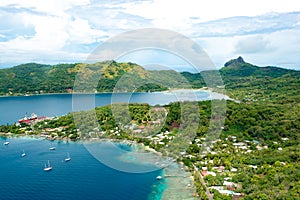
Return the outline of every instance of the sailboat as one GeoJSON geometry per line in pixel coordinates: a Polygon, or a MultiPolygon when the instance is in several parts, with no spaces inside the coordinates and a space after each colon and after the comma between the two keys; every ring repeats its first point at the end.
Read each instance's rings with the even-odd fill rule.
{"type": "Polygon", "coordinates": [[[50,163],[48,159],[48,165],[45,164],[44,171],[48,171],[52,170],[52,165],[51,167],[50,163]]]}
{"type": "Polygon", "coordinates": [[[65,158],[65,162],[69,162],[71,159],[69,153],[67,153],[67,157],[65,158]]]}
{"type": "Polygon", "coordinates": [[[23,153],[20,155],[23,157],[27,156],[26,155],[25,151],[23,149],[23,153]]]}

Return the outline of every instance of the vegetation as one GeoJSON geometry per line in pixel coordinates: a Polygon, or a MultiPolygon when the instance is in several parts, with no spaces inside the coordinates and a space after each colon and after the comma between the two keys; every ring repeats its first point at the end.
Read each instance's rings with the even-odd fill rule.
{"type": "Polygon", "coordinates": [[[69,93],[73,91],[78,92],[125,92],[156,91],[166,90],[170,88],[182,88],[190,86],[185,79],[178,73],[174,71],[147,71],[137,64],[131,63],[119,63],[112,61],[100,62],[102,63],[88,64],[81,63],[73,64],[45,65],[33,63],[24,64],[10,68],[4,69],[0,69],[0,95],[17,95],[32,94],[55,93],[69,93]]]}
{"type": "MultiPolygon", "coordinates": [[[[211,109],[212,101],[198,101],[196,110],[193,102],[178,102],[163,106],[150,106],[146,104],[132,104],[128,106],[120,104],[105,106],[97,108],[93,111],[69,114],[60,118],[49,119],[30,125],[25,124],[0,126],[0,132],[19,134],[39,134],[51,139],[60,138],[76,140],[90,138],[104,138],[133,140],[143,144],[163,153],[163,155],[174,156],[179,162],[183,162],[193,174],[198,195],[202,199],[206,199],[206,187],[210,188],[210,192],[214,195],[214,199],[230,199],[235,195],[230,196],[223,194],[216,187],[224,187],[224,182],[230,183],[229,189],[236,195],[243,199],[299,199],[300,193],[300,155],[299,151],[300,137],[300,95],[299,91],[300,79],[300,72],[272,67],[261,68],[245,62],[241,57],[227,62],[220,72],[229,95],[241,101],[240,102],[226,101],[226,119],[219,138],[213,138],[212,145],[205,147],[205,140],[210,120],[216,120],[211,117],[211,109]],[[201,172],[204,177],[205,187],[201,182],[201,172]],[[188,135],[188,141],[181,135],[188,135]],[[80,120],[83,124],[74,124],[80,120]],[[190,132],[195,134],[191,138],[190,132]],[[182,117],[184,113],[188,118],[182,117]],[[96,115],[96,121],[93,120],[96,115]]],[[[98,86],[98,91],[111,91],[116,83],[127,74],[132,77],[126,81],[121,82],[125,84],[119,87],[120,91],[133,85],[141,90],[162,90],[179,86],[175,79],[180,80],[182,87],[189,87],[183,79],[179,79],[175,72],[169,71],[146,71],[141,67],[131,63],[116,63],[107,62],[84,66],[86,70],[92,71],[101,65],[100,71],[105,78],[98,86]],[[140,87],[138,82],[147,79],[151,80],[148,85],[140,87]],[[163,80],[162,82],[155,82],[155,78],[163,80]],[[170,84],[162,84],[169,80],[170,84]]],[[[39,81],[45,92],[53,91],[48,86],[49,81],[53,83],[48,77],[37,74],[66,73],[74,78],[75,74],[82,64],[66,65],[61,65],[59,73],[56,66],[43,66],[36,64],[29,64],[35,67],[36,74],[31,76],[28,67],[22,65],[10,69],[0,70],[2,94],[15,93],[33,92],[41,90],[26,82],[34,80],[39,81]],[[24,77],[26,88],[19,89],[20,82],[24,77]]],[[[183,72],[182,76],[196,88],[205,86],[204,82],[200,75],[183,72]]],[[[213,79],[215,73],[208,71],[201,73],[213,79]]],[[[56,92],[66,90],[66,83],[56,92]]],[[[214,85],[222,86],[221,82],[214,85]]],[[[213,100],[217,103],[221,100],[213,100]]],[[[59,79],[58,74],[54,76],[59,79]]]]}

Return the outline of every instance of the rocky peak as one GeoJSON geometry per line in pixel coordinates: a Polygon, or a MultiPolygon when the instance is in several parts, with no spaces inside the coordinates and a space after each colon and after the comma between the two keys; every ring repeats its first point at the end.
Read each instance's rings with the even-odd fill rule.
{"type": "Polygon", "coordinates": [[[234,66],[238,64],[242,64],[246,62],[244,60],[240,55],[237,59],[233,59],[227,62],[226,62],[224,66],[226,67],[229,66],[234,66]]]}

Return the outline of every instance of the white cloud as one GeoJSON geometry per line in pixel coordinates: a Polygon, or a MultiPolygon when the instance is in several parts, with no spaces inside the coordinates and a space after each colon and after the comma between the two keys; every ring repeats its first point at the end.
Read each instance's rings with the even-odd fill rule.
{"type": "Polygon", "coordinates": [[[147,1],[140,3],[129,3],[124,6],[128,13],[141,16],[145,18],[152,19],[155,26],[162,28],[186,27],[190,27],[193,25],[189,23],[190,18],[197,19],[197,23],[237,16],[254,16],[272,12],[289,12],[298,11],[300,7],[300,2],[292,0],[283,1],[279,0],[267,0],[263,1],[255,0],[250,1],[230,0],[225,1],[213,0],[208,1],[190,0],[183,1],[163,0],[154,0],[153,2],[147,1]]]}
{"type": "Polygon", "coordinates": [[[31,51],[59,51],[66,45],[70,43],[83,44],[87,44],[91,43],[96,42],[100,39],[108,35],[103,31],[91,28],[88,21],[78,18],[73,18],[72,16],[65,14],[64,16],[42,15],[25,12],[18,14],[24,26],[30,26],[34,27],[35,34],[31,37],[27,37],[21,33],[15,38],[8,41],[0,42],[0,51],[5,51],[9,49],[21,50],[30,52],[31,51]]]}
{"type": "Polygon", "coordinates": [[[300,62],[298,58],[300,46],[299,38],[300,8],[300,1],[290,0],[283,1],[279,0],[250,1],[230,0],[224,1],[214,0],[206,1],[192,0],[178,1],[164,0],[142,1],[122,0],[118,1],[100,0],[53,0],[49,1],[37,0],[26,1],[22,0],[0,0],[0,62],[11,62],[15,56],[20,62],[45,61],[54,62],[65,61],[84,59],[86,53],[108,38],[126,31],[142,28],[158,28],[169,29],[183,34],[199,43],[208,53],[219,68],[228,60],[241,55],[255,64],[270,65],[285,65],[289,67],[300,66],[300,62]]]}
{"type": "Polygon", "coordinates": [[[69,42],[73,43],[73,42],[81,44],[85,44],[92,43],[99,40],[100,38],[108,36],[108,34],[103,31],[91,28],[88,21],[78,18],[76,18],[76,19],[70,22],[69,23],[68,31],[70,38],[69,37],[69,42]]]}
{"type": "Polygon", "coordinates": [[[33,11],[45,13],[50,15],[61,16],[65,16],[65,11],[73,7],[74,6],[82,6],[87,5],[91,2],[88,0],[52,0],[48,1],[40,0],[32,0],[28,1],[20,0],[1,0],[0,3],[0,7],[3,6],[13,6],[17,8],[25,8],[33,10],[33,11]]]}
{"type": "Polygon", "coordinates": [[[226,36],[233,36],[257,34],[274,32],[287,29],[292,29],[299,25],[298,24],[300,20],[300,12],[293,12],[291,13],[267,13],[267,14],[250,17],[234,17],[201,23],[194,23],[192,31],[193,31],[191,35],[207,37],[226,36]]]}
{"type": "Polygon", "coordinates": [[[233,36],[227,37],[219,37],[197,38],[196,40],[204,49],[207,53],[212,59],[215,64],[218,68],[222,67],[224,63],[233,58],[240,56],[242,56],[246,61],[259,66],[279,66],[289,68],[298,69],[300,70],[299,56],[300,54],[300,37],[299,39],[300,31],[300,27],[297,28],[284,30],[268,33],[252,35],[233,36]]]}
{"type": "Polygon", "coordinates": [[[269,40],[260,35],[256,35],[258,36],[252,36],[239,40],[235,46],[235,52],[239,54],[245,54],[258,53],[272,50],[269,40]]]}

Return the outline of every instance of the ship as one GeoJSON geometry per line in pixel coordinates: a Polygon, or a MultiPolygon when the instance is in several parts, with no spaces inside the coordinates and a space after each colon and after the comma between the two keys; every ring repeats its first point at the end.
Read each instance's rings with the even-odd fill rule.
{"type": "Polygon", "coordinates": [[[18,120],[19,123],[23,123],[30,124],[30,123],[35,121],[38,120],[42,120],[46,118],[43,116],[38,117],[35,113],[32,113],[30,117],[27,117],[27,114],[25,114],[24,118],[18,120]]]}

